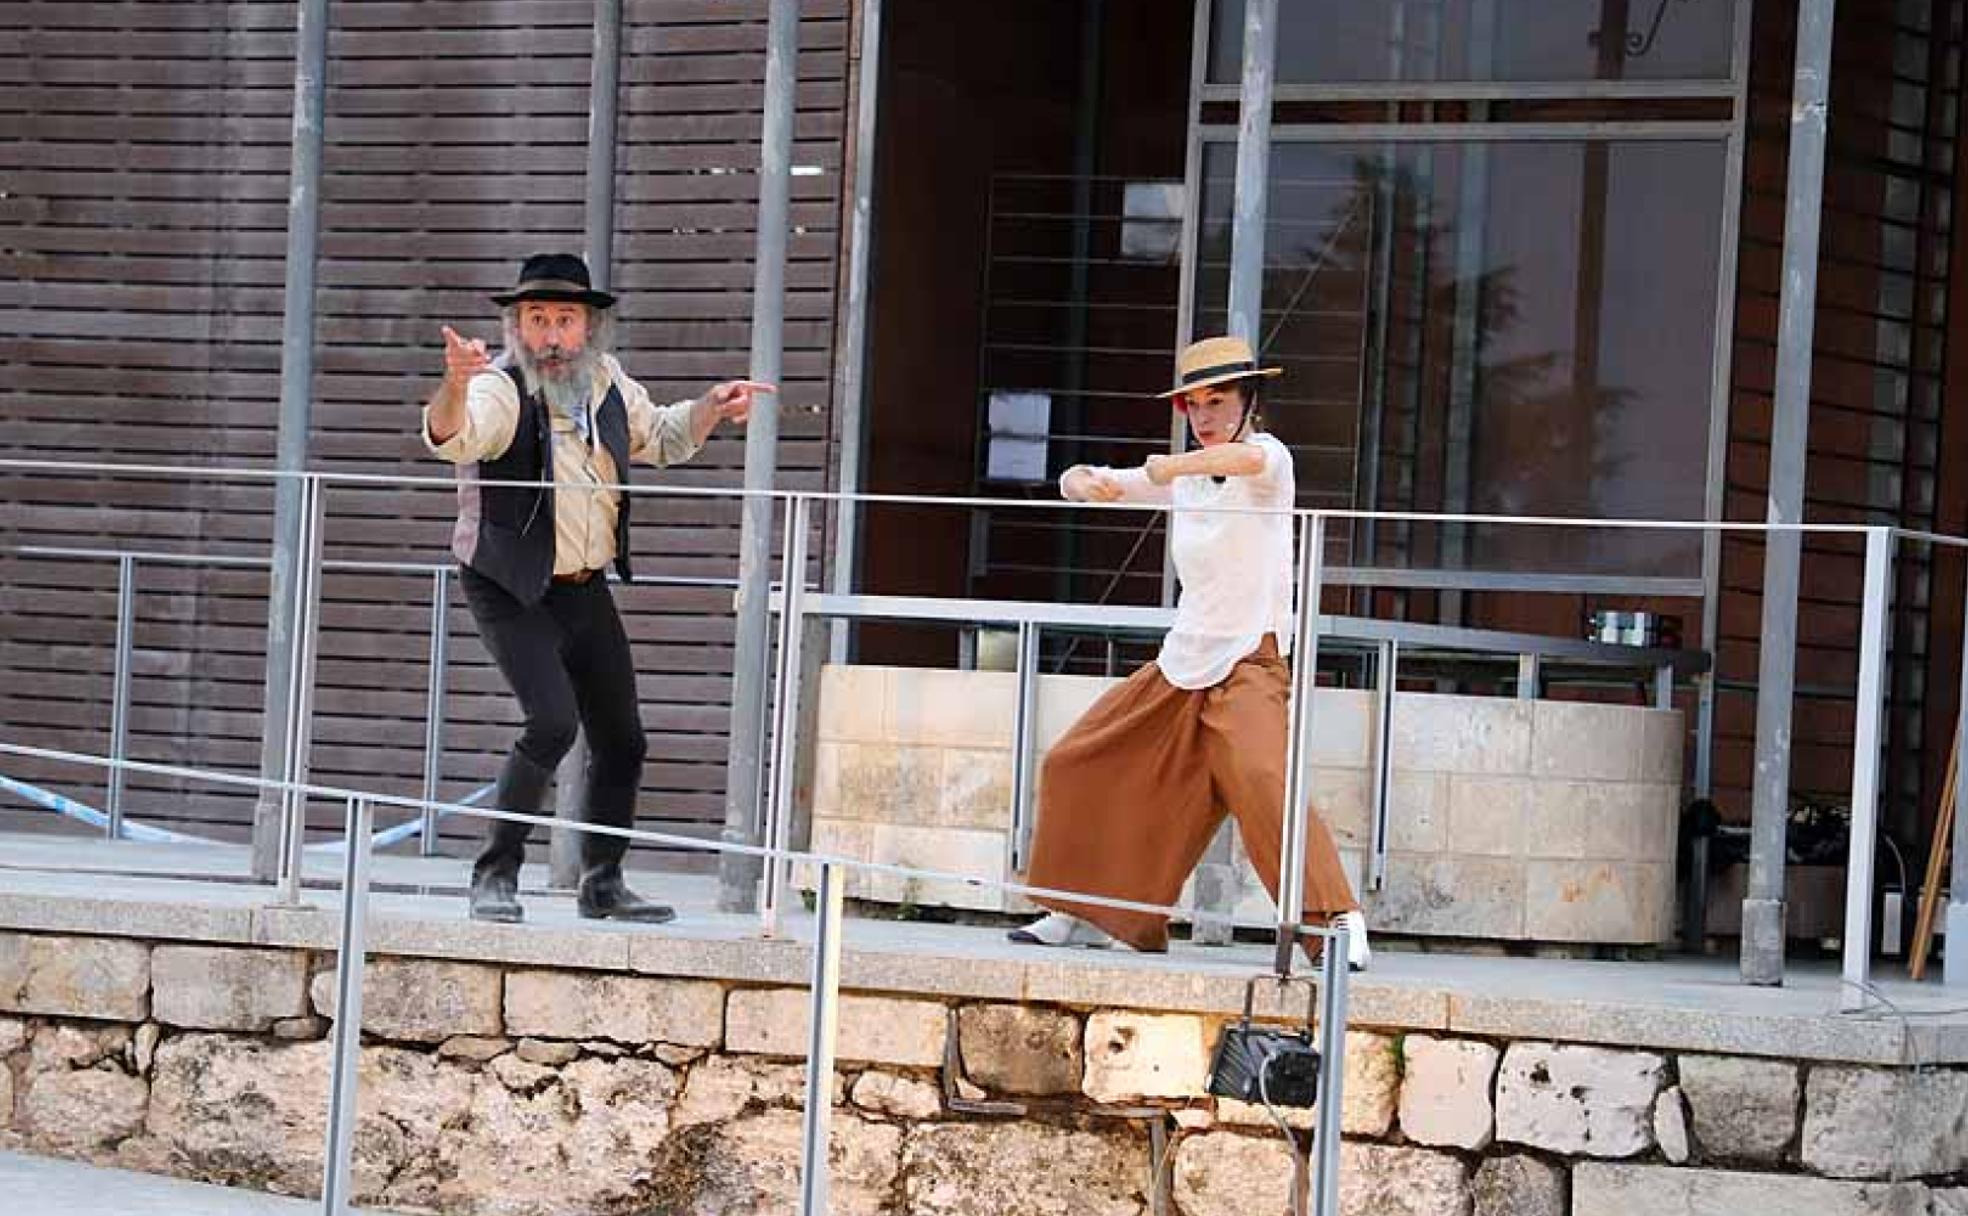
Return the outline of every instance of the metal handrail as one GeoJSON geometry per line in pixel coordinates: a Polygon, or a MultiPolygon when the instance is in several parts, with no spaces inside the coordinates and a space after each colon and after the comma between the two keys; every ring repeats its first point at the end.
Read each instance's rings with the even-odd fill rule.
{"type": "MultiPolygon", "coordinates": [[[[340,1216],[336,1196],[345,1190],[352,1154],[366,950],[367,908],[374,808],[385,805],[427,817],[439,813],[576,831],[646,843],[761,858],[771,873],[805,862],[819,872],[810,1026],[818,1029],[808,1050],[807,1108],[832,1107],[832,1061],[839,995],[839,952],[844,933],[844,873],[854,871],[896,876],[915,881],[951,882],[999,892],[1165,916],[1183,911],[1171,906],[1038,886],[973,875],[841,857],[776,845],[756,845],[556,819],[458,803],[435,802],[315,783],[102,757],[0,741],[0,753],[52,762],[124,770],[278,793],[294,807],[313,797],[344,801],[342,894],[336,954],[334,1019],[324,1177],[323,1195],[324,1214],[340,1216]]],[[[1321,1121],[1316,1151],[1322,1171],[1338,1169],[1338,1115],[1343,1096],[1345,1035],[1349,1004],[1345,930],[1325,925],[1299,924],[1285,926],[1295,937],[1320,939],[1319,1018],[1321,1121]]],[[[814,1151],[826,1131],[809,1120],[803,1133],[803,1159],[824,1177],[827,1153],[814,1151]]],[[[281,884],[281,904],[304,907],[297,863],[281,884]]],[[[774,923],[765,935],[783,937],[774,923]]]]}

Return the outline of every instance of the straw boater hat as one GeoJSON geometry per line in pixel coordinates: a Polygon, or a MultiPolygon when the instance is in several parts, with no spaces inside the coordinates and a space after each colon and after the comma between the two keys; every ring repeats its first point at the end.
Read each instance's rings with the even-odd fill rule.
{"type": "Polygon", "coordinates": [[[562,252],[530,255],[523,263],[516,286],[509,292],[492,295],[493,301],[503,307],[529,300],[548,302],[566,302],[581,303],[598,310],[605,310],[613,305],[615,298],[612,294],[594,289],[586,263],[577,255],[562,252]]]}
{"type": "Polygon", "coordinates": [[[1226,336],[1205,339],[1192,344],[1182,351],[1177,361],[1177,385],[1158,397],[1173,398],[1214,385],[1246,379],[1282,375],[1281,367],[1259,367],[1248,342],[1241,338],[1226,336]]]}

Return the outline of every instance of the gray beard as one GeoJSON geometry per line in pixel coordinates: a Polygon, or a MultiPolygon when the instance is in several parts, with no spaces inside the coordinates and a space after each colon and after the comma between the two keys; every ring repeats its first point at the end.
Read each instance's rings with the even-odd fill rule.
{"type": "Polygon", "coordinates": [[[591,402],[594,379],[600,365],[600,353],[590,344],[557,369],[550,371],[544,368],[524,345],[516,345],[514,352],[516,360],[527,379],[552,408],[571,417],[586,410],[591,402]]]}

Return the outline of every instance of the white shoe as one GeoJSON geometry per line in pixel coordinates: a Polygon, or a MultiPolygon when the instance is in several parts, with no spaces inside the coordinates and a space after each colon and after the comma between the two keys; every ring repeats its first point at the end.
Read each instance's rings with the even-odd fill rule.
{"type": "Polygon", "coordinates": [[[1065,913],[1053,912],[1028,925],[1008,931],[1007,937],[1013,942],[1055,947],[1064,946],[1077,946],[1094,949],[1107,948],[1113,940],[1107,933],[1083,919],[1065,913]]]}
{"type": "Polygon", "coordinates": [[[1332,928],[1345,930],[1346,954],[1349,971],[1358,973],[1367,970],[1371,963],[1372,953],[1368,939],[1367,925],[1363,913],[1356,910],[1335,915],[1329,923],[1332,928]]]}

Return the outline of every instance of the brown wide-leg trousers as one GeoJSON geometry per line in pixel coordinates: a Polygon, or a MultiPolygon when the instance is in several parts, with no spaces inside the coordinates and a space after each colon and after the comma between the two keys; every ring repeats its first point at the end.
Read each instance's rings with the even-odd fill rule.
{"type": "MultiPolygon", "coordinates": [[[[1152,662],[1106,693],[1052,748],[1042,768],[1037,826],[1028,880],[1031,885],[1146,903],[1172,904],[1227,813],[1236,818],[1246,850],[1275,903],[1278,897],[1281,827],[1286,781],[1289,670],[1269,638],[1261,649],[1238,663],[1226,680],[1203,691],[1176,688],[1152,662]]],[[[1328,829],[1316,814],[1308,816],[1304,908],[1306,924],[1359,907],[1328,829]]],[[[1166,916],[1046,899],[1040,905],[1081,917],[1139,950],[1162,951],[1168,940],[1166,916]]]]}

